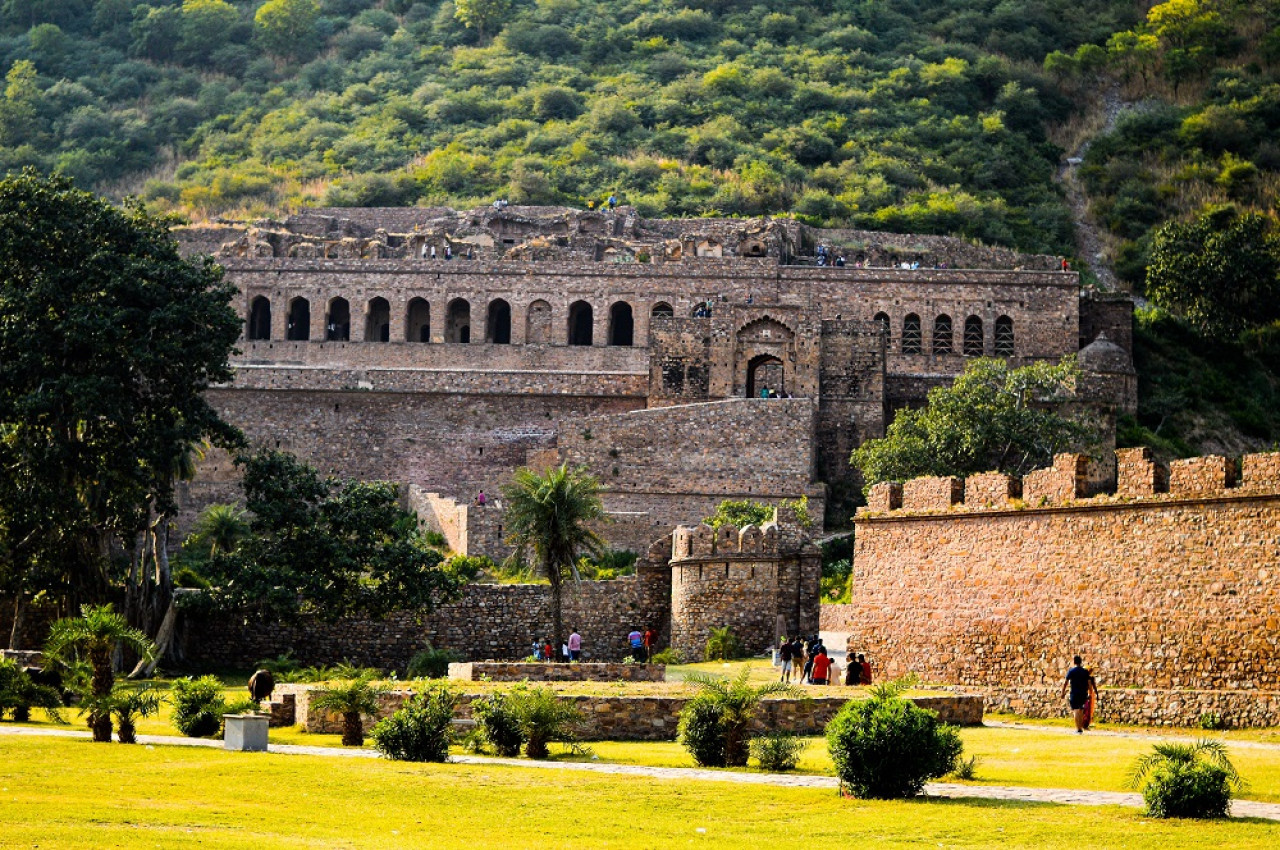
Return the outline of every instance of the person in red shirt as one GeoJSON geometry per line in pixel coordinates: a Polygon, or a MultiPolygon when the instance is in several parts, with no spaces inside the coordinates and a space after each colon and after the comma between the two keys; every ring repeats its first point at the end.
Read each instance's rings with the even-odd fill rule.
{"type": "Polygon", "coordinates": [[[544,645],[544,656],[546,661],[554,661],[552,645],[550,641],[546,641],[544,645]]]}
{"type": "Polygon", "coordinates": [[[650,628],[643,633],[643,644],[646,663],[651,660],[653,652],[653,646],[655,639],[655,632],[650,628]]]}
{"type": "Polygon", "coordinates": [[[813,659],[810,682],[816,685],[827,685],[829,673],[831,666],[831,660],[826,652],[825,647],[819,645],[817,652],[813,659]]]}

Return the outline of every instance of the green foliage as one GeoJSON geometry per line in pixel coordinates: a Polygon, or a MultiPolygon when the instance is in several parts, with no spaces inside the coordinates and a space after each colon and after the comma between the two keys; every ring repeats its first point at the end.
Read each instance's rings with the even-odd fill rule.
{"type": "Polygon", "coordinates": [[[789,733],[781,732],[771,732],[752,739],[750,743],[751,757],[755,759],[763,770],[770,772],[783,772],[793,770],[797,765],[805,744],[803,739],[789,733]]]}
{"type": "Polygon", "coordinates": [[[282,58],[305,59],[313,55],[319,46],[317,28],[319,8],[315,0],[269,0],[259,8],[254,17],[257,42],[269,52],[282,58]]]}
{"type": "Polygon", "coordinates": [[[401,708],[375,725],[371,733],[375,748],[386,757],[395,760],[423,762],[445,762],[448,758],[453,713],[459,696],[446,687],[430,689],[413,697],[401,708]]]}
{"type": "Polygon", "coordinates": [[[435,679],[444,677],[448,675],[448,664],[462,659],[457,653],[447,649],[436,649],[428,643],[425,649],[414,654],[408,665],[406,673],[409,678],[428,678],[435,679]]]}
{"type": "Polygon", "coordinates": [[[704,766],[745,766],[750,752],[750,729],[764,697],[772,695],[803,697],[803,690],[785,683],[773,682],[760,686],[748,685],[749,672],[745,669],[733,679],[694,673],[686,676],[686,681],[699,685],[699,693],[685,705],[679,721],[679,739],[698,764],[704,766]]]}
{"type": "Polygon", "coordinates": [[[592,557],[585,556],[578,559],[577,568],[580,577],[586,580],[604,581],[635,574],[635,565],[639,555],[633,551],[607,548],[592,557]]]}
{"type": "Polygon", "coordinates": [[[110,710],[116,721],[118,739],[121,744],[136,744],[136,719],[153,716],[159,712],[161,701],[161,693],[149,684],[140,688],[123,685],[118,685],[112,695],[110,710]]]}
{"type": "Polygon", "coordinates": [[[731,660],[741,657],[741,651],[739,642],[728,625],[720,627],[713,627],[710,631],[704,650],[704,659],[708,661],[719,660],[731,660]]]}
{"type": "Polygon", "coordinates": [[[895,687],[873,689],[871,700],[848,702],[826,728],[828,748],[842,786],[856,797],[878,799],[908,798],[919,794],[926,782],[955,771],[963,747],[957,728],[939,722],[936,713],[921,708],[899,695],[895,687]]]}
{"type": "Polygon", "coordinates": [[[187,677],[174,680],[171,685],[169,699],[172,705],[171,722],[183,736],[198,738],[216,735],[221,727],[221,718],[226,709],[223,684],[216,676],[207,675],[197,678],[187,677]]]}
{"type": "Polygon", "coordinates": [[[364,740],[363,717],[377,715],[379,696],[387,690],[382,686],[373,684],[373,675],[363,674],[354,678],[319,689],[311,694],[310,706],[314,709],[336,713],[342,717],[342,745],[347,746],[361,746],[364,740]]]}
{"type": "Polygon", "coordinates": [[[507,704],[516,721],[525,744],[526,755],[533,759],[543,759],[549,755],[548,744],[552,742],[576,743],[577,738],[576,729],[582,721],[581,713],[573,703],[567,700],[561,700],[553,690],[545,686],[533,687],[521,682],[507,696],[507,704]]]}
{"type": "Polygon", "coordinates": [[[1197,725],[1202,729],[1207,730],[1222,730],[1228,728],[1228,723],[1220,714],[1213,712],[1205,712],[1200,715],[1197,725]]]}
{"type": "Polygon", "coordinates": [[[513,5],[512,0],[454,0],[455,17],[468,28],[475,29],[481,41],[485,41],[488,34],[496,31],[506,19],[510,13],[513,5]]]}
{"type": "Polygon", "coordinates": [[[749,525],[761,526],[773,520],[774,514],[774,506],[747,500],[724,500],[717,507],[716,511],[712,516],[703,518],[703,522],[717,529],[724,525],[728,525],[740,528],[749,525]]]}
{"type": "Polygon", "coordinates": [[[517,756],[525,740],[519,719],[507,694],[499,693],[492,693],[472,700],[472,714],[477,723],[479,731],[484,741],[500,756],[509,757],[517,756]]]}
{"type": "Polygon", "coordinates": [[[15,662],[8,659],[0,658],[0,719],[8,712],[15,722],[28,722],[31,708],[41,708],[52,722],[65,723],[61,712],[62,704],[59,693],[51,687],[35,683],[27,672],[15,662]]]}
{"type": "Polygon", "coordinates": [[[672,647],[667,647],[654,653],[653,654],[649,663],[667,665],[679,665],[684,663],[683,655],[679,650],[672,647]]]}
{"type": "Polygon", "coordinates": [[[1280,243],[1267,217],[1253,213],[1240,214],[1231,207],[1208,210],[1191,222],[1169,222],[1153,232],[1146,283],[1147,294],[1157,304],[1185,318],[1206,335],[1219,339],[1233,339],[1246,329],[1260,327],[1280,319],[1280,243]]]}
{"type": "Polygon", "coordinates": [[[918,410],[904,409],[897,413],[884,438],[869,440],[853,452],[851,462],[859,468],[868,487],[885,480],[904,480],[919,476],[963,476],[995,469],[1015,476],[1051,464],[1054,454],[1071,449],[1086,449],[1099,438],[1091,423],[1061,413],[1058,404],[1072,399],[1079,370],[1072,357],[1059,364],[1037,363],[1013,369],[1002,359],[974,358],[952,385],[930,390],[926,407],[918,410]]]}
{"type": "Polygon", "coordinates": [[[1152,752],[1138,759],[1131,770],[1128,783],[1131,788],[1142,788],[1147,814],[1160,818],[1176,817],[1197,818],[1224,817],[1228,815],[1233,791],[1243,790],[1246,786],[1229,759],[1226,747],[1221,741],[1200,740],[1193,743],[1162,743],[1154,745],[1152,752]]]}
{"type": "Polygon", "coordinates": [[[183,261],[168,234],[169,221],[148,215],[138,206],[113,207],[102,199],[75,189],[65,177],[43,178],[27,172],[0,180],[0,303],[6,318],[0,330],[0,512],[0,588],[29,595],[44,591],[55,599],[101,599],[125,578],[107,558],[112,549],[131,550],[150,510],[160,515],[175,513],[174,487],[194,446],[208,440],[227,447],[238,435],[211,407],[203,392],[210,384],[231,380],[227,359],[242,324],[228,303],[233,291],[210,260],[183,261]]]}
{"type": "Polygon", "coordinates": [[[290,649],[274,658],[262,659],[254,662],[254,669],[264,669],[271,673],[277,682],[287,681],[285,677],[294,673],[299,669],[300,665],[290,649]]]}
{"type": "Polygon", "coordinates": [[[378,617],[397,609],[429,608],[437,601],[456,597],[465,578],[457,572],[441,569],[441,553],[423,544],[417,534],[415,517],[400,507],[397,487],[389,483],[322,480],[313,468],[280,451],[264,451],[236,460],[244,470],[243,486],[250,515],[249,533],[233,551],[217,551],[201,569],[213,587],[184,603],[291,617],[308,610],[330,619],[353,614],[378,617]]]}
{"type": "Polygon", "coordinates": [[[981,759],[976,755],[972,755],[968,758],[958,758],[954,769],[951,774],[954,778],[964,781],[971,781],[975,779],[977,775],[977,769],[981,759]]]}

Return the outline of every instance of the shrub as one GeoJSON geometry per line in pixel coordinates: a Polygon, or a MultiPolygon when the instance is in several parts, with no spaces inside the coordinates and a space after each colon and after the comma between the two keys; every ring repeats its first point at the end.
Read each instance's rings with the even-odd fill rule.
{"type": "Polygon", "coordinates": [[[403,707],[377,724],[371,733],[375,748],[385,756],[394,760],[426,762],[443,762],[447,760],[453,714],[458,698],[456,694],[446,687],[438,687],[417,695],[403,707]]]}
{"type": "Polygon", "coordinates": [[[118,686],[113,694],[110,709],[116,720],[118,739],[121,744],[136,744],[136,722],[138,718],[151,716],[158,713],[161,701],[159,692],[149,686],[138,688],[131,688],[127,686],[118,686]]]}
{"type": "Polygon", "coordinates": [[[477,723],[478,729],[486,743],[500,756],[511,757],[517,756],[524,741],[524,737],[519,720],[506,695],[501,693],[493,693],[475,700],[472,704],[472,714],[477,723]]]}
{"type": "Polygon", "coordinates": [[[174,680],[170,692],[170,700],[173,706],[172,721],[175,728],[187,737],[208,737],[218,734],[221,723],[221,717],[225,710],[224,685],[215,676],[207,675],[194,679],[190,677],[174,680]]]}
{"type": "Polygon", "coordinates": [[[429,643],[425,649],[416,653],[409,662],[406,673],[408,678],[424,678],[435,679],[445,677],[448,673],[448,664],[460,660],[460,656],[448,649],[435,649],[429,643]]]}
{"type": "Polygon", "coordinates": [[[704,652],[705,660],[729,660],[740,657],[740,650],[738,640],[727,625],[722,627],[712,629],[708,638],[704,652]]]}
{"type": "Polygon", "coordinates": [[[1135,762],[1129,778],[1129,787],[1141,787],[1147,813],[1151,816],[1160,818],[1177,817],[1194,818],[1225,817],[1229,811],[1233,790],[1243,790],[1246,786],[1229,759],[1225,745],[1218,741],[1200,740],[1190,744],[1162,743],[1154,745],[1153,751],[1135,762]]]}
{"type": "Polygon", "coordinates": [[[518,722],[525,744],[525,751],[528,758],[541,759],[549,756],[548,743],[554,741],[574,743],[576,739],[575,728],[581,721],[581,715],[577,708],[569,702],[560,700],[554,691],[546,687],[531,687],[521,684],[512,690],[508,697],[512,711],[518,722]]]}
{"type": "Polygon", "coordinates": [[[753,739],[750,743],[751,756],[757,760],[763,770],[771,772],[780,772],[792,770],[796,767],[804,747],[804,740],[789,733],[774,731],[753,739]]]}
{"type": "Polygon", "coordinates": [[[1201,713],[1197,723],[1201,729],[1208,730],[1220,730],[1228,728],[1226,720],[1219,714],[1212,712],[1201,713]]]}
{"type": "Polygon", "coordinates": [[[972,755],[968,759],[960,758],[957,760],[955,769],[951,772],[955,779],[967,781],[975,780],[976,774],[976,769],[980,762],[980,758],[976,755],[972,755]]]}
{"type": "Polygon", "coordinates": [[[43,709],[50,720],[61,723],[65,721],[61,713],[62,702],[58,691],[46,685],[37,684],[31,677],[29,673],[15,662],[7,659],[0,659],[0,719],[7,712],[11,712],[13,721],[24,722],[29,721],[31,708],[38,707],[43,709]]]}
{"type": "Polygon", "coordinates": [[[322,689],[312,694],[310,702],[311,708],[340,714],[342,719],[342,745],[347,746],[362,746],[364,737],[363,717],[377,715],[379,695],[385,692],[385,688],[371,684],[375,675],[367,672],[356,677],[322,689]]]}
{"type": "Polygon", "coordinates": [[[748,684],[748,671],[744,670],[731,681],[720,677],[691,674],[685,680],[700,685],[700,692],[686,706],[681,715],[679,729],[680,740],[698,764],[705,766],[745,766],[749,757],[750,728],[763,697],[774,694],[804,696],[801,690],[785,683],[775,682],[754,688],[748,684]]]}
{"type": "Polygon", "coordinates": [[[652,664],[673,665],[684,664],[683,654],[677,649],[669,647],[661,650],[653,654],[650,660],[652,664]]]}
{"type": "Polygon", "coordinates": [[[963,749],[957,728],[939,722],[936,713],[921,708],[900,696],[898,688],[881,687],[875,690],[871,699],[847,704],[826,727],[828,746],[841,785],[856,797],[884,799],[905,798],[917,795],[926,782],[952,772],[963,749]]]}

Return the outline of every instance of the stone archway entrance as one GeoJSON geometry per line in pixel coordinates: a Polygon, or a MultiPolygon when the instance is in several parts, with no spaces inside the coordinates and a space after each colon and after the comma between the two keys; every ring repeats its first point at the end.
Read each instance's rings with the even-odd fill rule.
{"type": "Polygon", "coordinates": [[[781,359],[772,355],[765,354],[753,358],[748,364],[746,383],[746,396],[750,398],[760,398],[765,389],[780,396],[785,393],[785,378],[784,365],[781,359]]]}

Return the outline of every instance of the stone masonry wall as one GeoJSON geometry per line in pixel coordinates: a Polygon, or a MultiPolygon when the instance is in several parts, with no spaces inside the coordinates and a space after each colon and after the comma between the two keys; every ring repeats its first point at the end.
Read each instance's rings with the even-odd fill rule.
{"type": "MultiPolygon", "coordinates": [[[[1227,726],[1233,728],[1274,727],[1280,725],[1280,691],[1224,690],[1112,689],[1102,688],[1099,693],[1099,706],[1094,717],[1104,722],[1150,726],[1197,727],[1204,715],[1214,714],[1227,726]]],[[[1060,685],[1048,687],[1025,686],[981,688],[981,692],[986,698],[988,711],[1010,712],[1029,717],[1044,718],[1063,717],[1068,711],[1065,701],[1060,696],[1060,685]]]]}
{"type": "Polygon", "coordinates": [[[482,662],[450,663],[448,670],[450,680],[518,682],[526,680],[537,682],[546,681],[607,681],[656,682],[665,681],[665,665],[659,664],[595,663],[505,662],[482,662]]]}
{"type": "MultiPolygon", "coordinates": [[[[438,607],[434,612],[397,612],[380,621],[346,620],[330,623],[311,617],[294,624],[247,622],[237,617],[217,617],[188,623],[185,651],[191,663],[246,668],[259,659],[273,657],[289,651],[303,664],[329,664],[345,661],[403,672],[413,654],[427,645],[453,650],[468,660],[520,660],[530,655],[533,642],[551,638],[552,630],[548,588],[544,585],[469,585],[459,601],[438,607]]],[[[629,651],[625,635],[633,628],[642,627],[646,617],[654,614],[641,609],[642,592],[636,577],[603,582],[566,583],[562,600],[565,631],[577,626],[582,636],[584,658],[599,661],[620,661],[629,651]]]]}
{"type": "MultiPolygon", "coordinates": [[[[1082,654],[1103,687],[1205,690],[1280,690],[1280,463],[1275,455],[1246,456],[1242,485],[1227,488],[1233,464],[1219,458],[1176,463],[1171,482],[1183,482],[1184,492],[1141,497],[1102,495],[1084,500],[1065,492],[1038,508],[1015,504],[963,504],[929,514],[863,512],[857,522],[853,576],[857,604],[821,607],[823,629],[850,633],[849,644],[890,677],[912,670],[931,681],[990,687],[1046,686],[1058,683],[1073,654],[1082,654]]],[[[1127,453],[1121,464],[1121,493],[1141,489],[1124,477],[1133,473],[1149,483],[1151,472],[1127,453]]],[[[1060,457],[1054,473],[1074,479],[1075,456],[1060,457]]]]}

